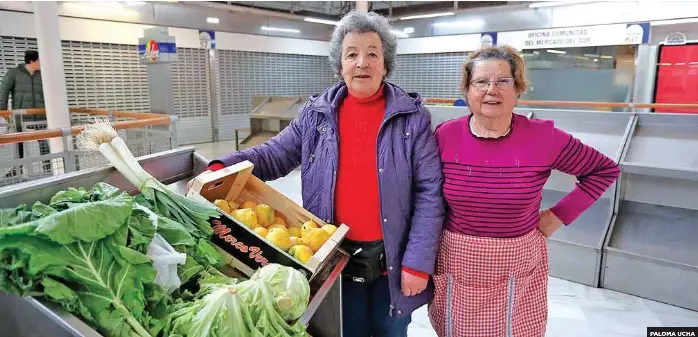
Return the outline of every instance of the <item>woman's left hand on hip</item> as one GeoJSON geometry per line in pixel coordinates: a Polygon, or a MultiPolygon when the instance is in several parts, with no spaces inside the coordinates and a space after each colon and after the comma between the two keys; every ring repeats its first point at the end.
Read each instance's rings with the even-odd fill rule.
{"type": "Polygon", "coordinates": [[[563,221],[558,218],[553,212],[547,209],[540,211],[540,219],[538,229],[546,238],[548,238],[563,225],[563,221]]]}
{"type": "Polygon", "coordinates": [[[402,273],[401,282],[402,288],[402,292],[404,296],[414,296],[420,293],[426,289],[427,284],[428,280],[411,274],[403,270],[402,273]]]}

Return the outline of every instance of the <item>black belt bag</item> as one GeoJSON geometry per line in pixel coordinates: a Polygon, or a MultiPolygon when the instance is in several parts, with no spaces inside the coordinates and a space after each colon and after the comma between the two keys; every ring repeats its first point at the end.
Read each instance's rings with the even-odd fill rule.
{"type": "Polygon", "coordinates": [[[341,246],[349,253],[351,257],[343,272],[344,276],[351,277],[356,282],[361,282],[371,284],[386,272],[385,249],[383,241],[365,242],[358,242],[345,239],[341,246]]]}

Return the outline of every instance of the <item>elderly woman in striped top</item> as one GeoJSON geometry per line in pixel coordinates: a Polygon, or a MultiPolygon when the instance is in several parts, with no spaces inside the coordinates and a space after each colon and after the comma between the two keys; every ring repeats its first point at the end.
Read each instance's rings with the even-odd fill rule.
{"type": "Polygon", "coordinates": [[[445,181],[443,188],[449,211],[444,227],[435,276],[436,295],[429,307],[429,317],[439,336],[456,337],[541,337],[545,335],[547,316],[547,288],[548,266],[546,239],[564,224],[569,225],[586,210],[612,185],[619,175],[618,165],[611,159],[554,126],[552,121],[531,119],[512,113],[518,99],[526,88],[524,62],[515,49],[500,46],[486,48],[472,53],[464,65],[461,86],[472,114],[441,124],[436,130],[445,181]],[[576,188],[550,209],[540,210],[543,188],[553,169],[577,176],[576,188]]]}

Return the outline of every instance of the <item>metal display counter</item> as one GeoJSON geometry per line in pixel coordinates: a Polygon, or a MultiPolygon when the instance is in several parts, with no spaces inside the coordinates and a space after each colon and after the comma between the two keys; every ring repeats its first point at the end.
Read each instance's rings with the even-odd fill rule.
{"type": "Polygon", "coordinates": [[[250,135],[240,142],[239,147],[241,149],[261,144],[273,137],[286,127],[297,116],[300,109],[306,102],[308,98],[298,97],[283,97],[261,96],[256,96],[252,98],[253,110],[249,113],[250,121],[250,135]]]}
{"type": "MultiPolygon", "coordinates": [[[[614,184],[585,212],[570,225],[561,227],[548,241],[550,275],[556,277],[591,286],[597,287],[600,279],[603,245],[614,214],[614,197],[617,185],[614,184]]],[[[537,109],[529,109],[535,118],[554,121],[556,127],[561,129],[616,161],[620,160],[626,139],[629,135],[635,118],[633,114],[627,113],[537,109]]],[[[575,187],[576,177],[554,170],[544,188],[541,208],[549,208],[553,206],[575,187]]]]}
{"type": "Polygon", "coordinates": [[[622,176],[618,212],[605,245],[605,266],[602,278],[603,287],[698,311],[698,115],[676,114],[656,114],[644,113],[637,115],[637,122],[621,160],[622,176]]]}
{"type": "MultiPolygon", "coordinates": [[[[0,292],[0,336],[25,337],[47,336],[58,337],[100,337],[98,333],[75,317],[58,306],[32,298],[22,298],[0,292]]],[[[307,327],[308,332],[315,337],[330,337],[341,336],[341,288],[340,275],[348,260],[348,256],[338,250],[325,267],[310,283],[312,298],[305,313],[300,319],[307,327]]],[[[59,191],[72,187],[81,187],[90,188],[98,182],[104,182],[131,193],[138,192],[112,167],[104,167],[69,173],[54,178],[38,180],[16,185],[0,190],[0,208],[8,208],[23,204],[30,205],[37,201],[46,202],[59,191]]],[[[139,158],[142,167],[159,180],[179,191],[191,177],[205,169],[207,162],[204,158],[194,152],[194,148],[181,148],[139,158]]]]}

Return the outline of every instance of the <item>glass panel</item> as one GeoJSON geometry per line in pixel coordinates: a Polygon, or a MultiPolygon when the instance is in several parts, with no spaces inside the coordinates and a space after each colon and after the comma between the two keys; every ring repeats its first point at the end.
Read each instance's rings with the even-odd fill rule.
{"type": "MultiPolygon", "coordinates": [[[[634,63],[636,46],[601,46],[599,47],[586,47],[559,49],[522,50],[527,67],[529,84],[527,92],[521,97],[525,100],[586,101],[601,102],[629,102],[635,67],[634,63]]],[[[624,109],[596,108],[595,110],[620,111],[624,109]]],[[[539,106],[546,108],[558,108],[575,109],[572,107],[539,106]]]]}

